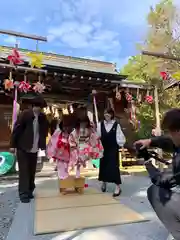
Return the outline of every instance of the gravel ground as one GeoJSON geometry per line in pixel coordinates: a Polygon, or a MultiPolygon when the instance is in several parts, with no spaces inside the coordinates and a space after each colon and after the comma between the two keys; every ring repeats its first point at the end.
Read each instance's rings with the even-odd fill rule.
{"type": "Polygon", "coordinates": [[[17,192],[17,185],[16,181],[1,181],[1,178],[0,180],[0,240],[5,240],[8,234],[9,230],[10,227],[13,220],[13,217],[14,215],[19,202],[19,200],[17,192]]]}

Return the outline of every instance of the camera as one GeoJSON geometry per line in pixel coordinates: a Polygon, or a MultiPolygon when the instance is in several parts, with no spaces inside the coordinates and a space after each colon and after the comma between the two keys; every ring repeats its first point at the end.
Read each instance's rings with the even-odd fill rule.
{"type": "Polygon", "coordinates": [[[149,160],[151,158],[151,154],[148,152],[147,148],[140,149],[142,148],[142,144],[138,144],[136,145],[136,149],[137,157],[140,158],[144,158],[145,161],[149,160]]]}

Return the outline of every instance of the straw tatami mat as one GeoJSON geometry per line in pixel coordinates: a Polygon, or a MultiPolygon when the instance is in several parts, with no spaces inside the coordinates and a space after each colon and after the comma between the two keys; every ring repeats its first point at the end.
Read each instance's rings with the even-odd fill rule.
{"type": "Polygon", "coordinates": [[[35,216],[35,224],[34,228],[35,234],[42,234],[60,232],[70,231],[91,228],[95,228],[123,224],[139,222],[145,221],[144,217],[132,210],[125,206],[121,204],[108,204],[106,205],[93,206],[83,207],[70,208],[58,209],[50,210],[36,211],[35,216]]]}
{"type": "Polygon", "coordinates": [[[36,189],[35,209],[34,230],[35,234],[43,234],[77,230],[80,229],[94,228],[106,226],[123,224],[146,221],[146,220],[143,216],[124,205],[119,203],[117,200],[113,199],[111,195],[99,193],[97,189],[89,188],[85,189],[85,193],[82,195],[75,194],[67,195],[62,195],[59,193],[57,180],[53,181],[52,180],[43,184],[36,189]]]}

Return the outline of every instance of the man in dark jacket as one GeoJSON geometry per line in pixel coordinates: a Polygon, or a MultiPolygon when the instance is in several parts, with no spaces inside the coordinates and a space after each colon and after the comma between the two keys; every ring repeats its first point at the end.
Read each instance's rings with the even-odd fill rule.
{"type": "Polygon", "coordinates": [[[147,193],[149,201],[157,215],[162,222],[176,240],[180,240],[180,178],[180,109],[172,109],[166,113],[163,119],[162,124],[162,128],[166,131],[168,135],[166,136],[155,137],[151,139],[146,139],[135,142],[135,145],[140,144],[142,145],[141,149],[149,147],[157,147],[162,149],[167,152],[173,152],[172,167],[172,172],[171,176],[167,176],[163,174],[152,164],[151,159],[145,159],[145,165],[150,177],[153,184],[149,187],[147,193]]]}
{"type": "Polygon", "coordinates": [[[33,197],[33,192],[35,188],[35,176],[37,161],[37,154],[39,149],[44,150],[46,149],[46,138],[48,134],[48,122],[45,114],[41,111],[46,105],[44,99],[40,97],[36,97],[32,102],[32,109],[25,110],[19,115],[17,120],[14,126],[11,138],[11,142],[10,144],[12,149],[16,149],[18,165],[19,165],[19,195],[21,202],[26,203],[30,202],[33,197]]]}

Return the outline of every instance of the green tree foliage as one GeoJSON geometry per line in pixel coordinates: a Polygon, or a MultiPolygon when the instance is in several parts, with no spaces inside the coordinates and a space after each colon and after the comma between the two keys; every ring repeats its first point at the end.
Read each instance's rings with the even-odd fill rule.
{"type": "MultiPolygon", "coordinates": [[[[177,7],[173,4],[173,0],[163,0],[153,8],[151,6],[147,19],[148,29],[146,38],[143,44],[138,46],[139,50],[144,50],[152,52],[172,54],[172,55],[180,57],[180,20],[177,7]]],[[[163,88],[163,81],[160,77],[160,71],[169,71],[170,73],[174,73],[180,67],[180,63],[175,61],[152,57],[139,54],[139,55],[130,58],[128,63],[121,71],[122,74],[128,75],[128,79],[137,83],[140,82],[140,83],[145,82],[152,86],[157,85],[159,89],[159,99],[161,115],[166,111],[171,108],[180,106],[177,96],[179,89],[175,89],[164,91],[163,88]]],[[[141,127],[138,134],[145,137],[149,136],[152,129],[155,125],[154,104],[143,103],[138,109],[137,116],[141,123],[141,127]]]]}
{"type": "Polygon", "coordinates": [[[138,56],[134,56],[129,59],[128,64],[125,65],[123,69],[122,69],[120,73],[123,74],[127,75],[129,80],[139,83],[143,83],[146,82],[147,75],[145,71],[144,70],[146,66],[146,62],[144,60],[144,56],[140,55],[136,55],[138,56]]]}
{"type": "Polygon", "coordinates": [[[144,103],[142,103],[139,107],[137,111],[137,117],[140,124],[139,128],[137,130],[137,139],[140,138],[149,138],[151,135],[152,129],[155,128],[155,123],[154,108],[152,104],[152,106],[148,104],[144,103]]]}

